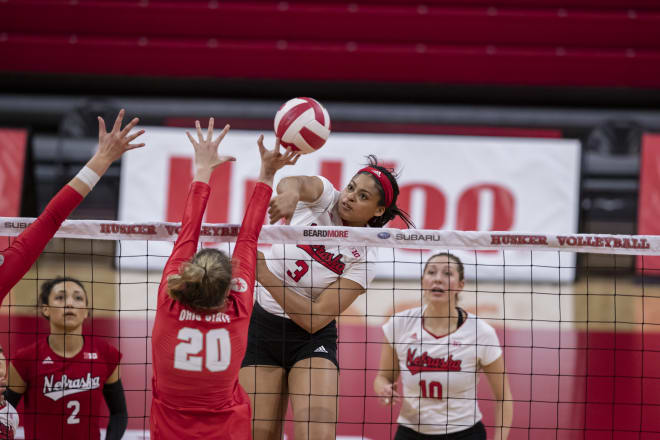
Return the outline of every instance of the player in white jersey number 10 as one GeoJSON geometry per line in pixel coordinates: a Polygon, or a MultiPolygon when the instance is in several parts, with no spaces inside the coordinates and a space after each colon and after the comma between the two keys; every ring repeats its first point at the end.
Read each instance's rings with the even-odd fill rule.
{"type": "Polygon", "coordinates": [[[494,440],[506,440],[513,417],[513,404],[508,380],[505,373],[503,355],[495,330],[483,320],[457,306],[458,297],[464,285],[464,268],[460,259],[449,252],[433,255],[426,263],[421,282],[424,306],[403,311],[392,316],[383,327],[386,340],[382,347],[379,371],[374,381],[374,389],[384,406],[402,402],[395,440],[438,440],[443,439],[486,440],[486,433],[476,396],[479,370],[484,372],[491,386],[496,402],[494,440]],[[397,381],[400,376],[403,390],[397,390],[397,381]]]}

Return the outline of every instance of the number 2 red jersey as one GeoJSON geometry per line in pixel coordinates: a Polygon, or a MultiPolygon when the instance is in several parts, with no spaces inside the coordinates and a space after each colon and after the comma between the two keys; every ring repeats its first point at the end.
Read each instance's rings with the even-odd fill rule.
{"type": "Polygon", "coordinates": [[[11,361],[21,377],[28,385],[24,397],[24,423],[26,440],[61,439],[71,440],[76,439],[100,439],[100,428],[99,423],[101,404],[104,400],[103,395],[103,387],[108,378],[117,367],[121,358],[120,352],[100,338],[85,336],[82,350],[74,357],[65,359],[53,352],[48,343],[48,336],[43,336],[37,342],[19,350],[11,361]]]}
{"type": "Polygon", "coordinates": [[[202,218],[210,193],[209,185],[193,181],[188,195],[180,232],[171,256],[166,265],[159,289],[157,313],[152,336],[153,370],[153,395],[151,411],[151,438],[159,439],[251,439],[251,415],[248,396],[239,384],[238,375],[247,344],[247,331],[253,306],[253,289],[255,278],[257,240],[261,229],[272,190],[268,185],[257,183],[245,214],[232,258],[232,284],[222,312],[206,314],[197,313],[183,306],[167,294],[167,278],[178,272],[181,264],[191,259],[197,249],[202,218]]]}

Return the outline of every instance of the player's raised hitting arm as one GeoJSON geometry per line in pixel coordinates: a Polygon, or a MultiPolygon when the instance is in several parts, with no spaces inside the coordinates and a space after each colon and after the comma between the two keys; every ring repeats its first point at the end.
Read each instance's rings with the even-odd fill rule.
{"type": "Polygon", "coordinates": [[[145,131],[131,132],[140,119],[134,118],[122,130],[121,126],[125,112],[122,108],[116,119],[111,131],[107,132],[104,120],[99,117],[99,146],[97,151],[78,174],[55,195],[38,219],[16,238],[12,245],[0,254],[0,301],[23,276],[38,257],[48,242],[53,236],[61,224],[86,196],[114,161],[118,159],[127,151],[144,146],[144,143],[131,143],[145,131]]]}
{"type": "MultiPolygon", "coordinates": [[[[280,153],[280,142],[277,138],[273,150],[267,150],[263,143],[263,136],[259,136],[258,143],[261,160],[260,175],[243,219],[233,258],[240,262],[240,266],[236,275],[244,279],[250,286],[254,285],[258,237],[263,225],[264,215],[263,205],[268,202],[272,194],[272,189],[275,173],[285,165],[295,165],[300,155],[287,148],[284,153],[280,153]]],[[[253,305],[253,295],[243,294],[241,299],[250,313],[253,305]]]]}
{"type": "Polygon", "coordinates": [[[288,225],[299,201],[311,203],[317,200],[321,195],[323,191],[323,182],[316,176],[291,176],[281,179],[277,186],[277,191],[278,195],[271,200],[268,212],[271,224],[275,223],[279,220],[283,218],[288,225]]]}

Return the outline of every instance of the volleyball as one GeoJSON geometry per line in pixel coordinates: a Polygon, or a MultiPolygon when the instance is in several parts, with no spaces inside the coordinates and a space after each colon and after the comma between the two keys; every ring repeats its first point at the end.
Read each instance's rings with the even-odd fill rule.
{"type": "Polygon", "coordinates": [[[326,109],[317,100],[307,97],[298,97],[290,100],[283,104],[276,114],[274,121],[274,129],[276,136],[280,138],[281,146],[289,147],[304,154],[312,153],[322,147],[328,139],[330,132],[330,118],[326,109]]]}

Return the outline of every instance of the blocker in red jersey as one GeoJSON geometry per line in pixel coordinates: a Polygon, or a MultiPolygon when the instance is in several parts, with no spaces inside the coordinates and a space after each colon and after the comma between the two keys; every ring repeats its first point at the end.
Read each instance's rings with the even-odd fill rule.
{"type": "Polygon", "coordinates": [[[330,119],[327,110],[316,100],[306,97],[297,97],[286,102],[275,115],[274,128],[276,135],[281,141],[281,145],[304,154],[311,153],[322,147],[328,139],[330,132],[330,119]]]}

